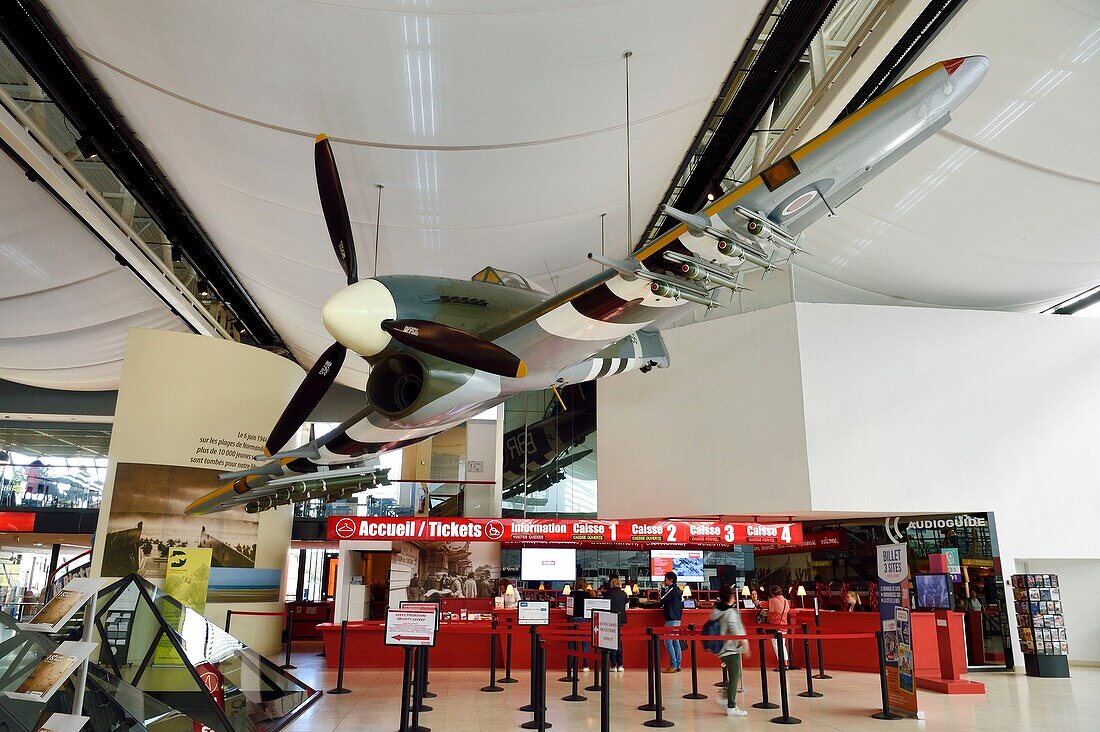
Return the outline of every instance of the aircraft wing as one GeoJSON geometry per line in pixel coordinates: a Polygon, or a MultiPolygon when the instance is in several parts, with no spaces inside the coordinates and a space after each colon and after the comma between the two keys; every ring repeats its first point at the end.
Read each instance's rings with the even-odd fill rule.
{"type": "Polygon", "coordinates": [[[951,113],[982,81],[990,61],[981,55],[941,61],[904,80],[729,193],[697,212],[664,211],[681,222],[625,259],[620,261],[589,255],[609,268],[480,334],[487,340],[503,339],[508,346],[523,345],[509,336],[537,321],[545,331],[560,338],[610,342],[640,328],[661,319],[661,311],[688,302],[707,304],[707,287],[690,288],[692,283],[681,278],[670,285],[668,277],[649,278],[653,271],[678,268],[683,261],[729,265],[730,261],[748,262],[771,268],[778,243],[793,252],[800,249],[796,240],[811,224],[834,211],[876,176],[948,123],[951,113]]]}

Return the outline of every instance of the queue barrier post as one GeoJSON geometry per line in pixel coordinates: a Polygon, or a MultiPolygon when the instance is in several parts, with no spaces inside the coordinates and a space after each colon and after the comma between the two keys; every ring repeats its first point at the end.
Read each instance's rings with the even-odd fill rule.
{"type": "Polygon", "coordinates": [[[722,668],[722,677],[721,681],[715,683],[714,686],[718,688],[725,688],[728,684],[728,671],[727,667],[723,663],[722,668]]]}
{"type": "Polygon", "coordinates": [[[601,663],[600,672],[602,677],[601,682],[601,692],[600,699],[601,707],[600,711],[601,715],[601,732],[610,732],[610,714],[609,693],[610,679],[609,656],[610,652],[606,650],[601,650],[601,663]]]}
{"type": "MultiPolygon", "coordinates": [[[[350,689],[345,688],[343,684],[344,676],[345,654],[348,622],[346,619],[341,622],[341,630],[339,651],[337,684],[336,688],[329,690],[327,693],[337,695],[350,693],[350,689]]],[[[411,655],[406,655],[407,662],[411,664],[411,655]]],[[[411,668],[409,672],[411,675],[411,668]]]]}
{"type": "Polygon", "coordinates": [[[653,711],[656,709],[655,700],[655,675],[658,671],[657,664],[654,659],[654,645],[652,642],[654,632],[652,628],[648,628],[647,632],[651,637],[646,641],[647,657],[647,703],[639,706],[638,709],[642,711],[653,711]]]}
{"type": "MultiPolygon", "coordinates": [[[[775,709],[780,707],[769,701],[768,676],[767,668],[765,632],[763,628],[757,627],[756,631],[759,636],[758,643],[759,660],[761,683],[762,701],[751,705],[755,708],[762,709],[775,709]]],[[[724,665],[722,670],[726,671],[724,665]]]]}
{"type": "Polygon", "coordinates": [[[833,679],[833,677],[825,673],[823,645],[821,637],[821,623],[820,616],[815,604],[815,612],[814,616],[815,632],[818,636],[816,641],[818,657],[818,669],[819,673],[814,675],[814,678],[821,680],[833,679]]]}
{"type": "Polygon", "coordinates": [[[414,648],[414,673],[412,681],[412,702],[411,706],[412,716],[409,732],[430,732],[430,728],[423,726],[419,724],[419,716],[422,711],[431,711],[432,708],[423,704],[423,677],[426,660],[424,653],[427,647],[419,646],[414,648]]]}
{"type": "Polygon", "coordinates": [[[802,623],[801,627],[803,636],[803,645],[805,660],[804,664],[805,668],[806,682],[807,686],[806,691],[799,693],[798,696],[808,698],[814,698],[823,697],[822,693],[814,691],[813,682],[811,656],[810,657],[809,627],[807,623],[802,623]]]}
{"type": "Polygon", "coordinates": [[[790,715],[786,676],[787,672],[787,664],[784,634],[782,630],[774,630],[777,651],[780,682],[781,704],[782,715],[770,719],[772,723],[788,725],[800,724],[801,720],[790,715]]]}
{"type": "Polygon", "coordinates": [[[887,682],[886,659],[884,632],[880,630],[875,632],[878,650],[879,671],[881,700],[882,710],[869,716],[882,720],[897,720],[902,718],[901,715],[892,712],[890,707],[888,687],[887,682]]]}
{"type": "Polygon", "coordinates": [[[658,643],[658,635],[651,630],[651,643],[653,647],[653,654],[656,661],[655,665],[654,686],[654,707],[655,715],[654,719],[643,721],[644,726],[656,728],[664,728],[674,726],[672,721],[664,719],[663,715],[662,690],[662,681],[660,676],[659,663],[660,654],[658,643]]]}
{"type": "Polygon", "coordinates": [[[412,709],[415,713],[415,721],[412,727],[412,732],[424,729],[419,725],[420,712],[430,712],[431,708],[425,703],[423,694],[428,687],[428,646],[416,646],[415,662],[412,666],[412,682],[414,682],[414,689],[412,689],[412,709]]]}
{"type": "MultiPolygon", "coordinates": [[[[573,683],[575,689],[579,680],[578,658],[571,654],[567,654],[567,662],[566,675],[558,679],[560,682],[573,683]]],[[[579,650],[579,645],[574,641],[568,641],[566,646],[568,651],[574,651],[579,650]]],[[[567,630],[577,630],[579,626],[575,623],[567,624],[567,630]]]]}
{"type": "Polygon", "coordinates": [[[423,680],[421,692],[422,698],[436,698],[438,695],[428,690],[430,684],[429,675],[430,669],[429,665],[430,661],[430,645],[422,648],[423,660],[423,680]]]}
{"type": "MultiPolygon", "coordinates": [[[[401,716],[399,732],[409,732],[409,717],[411,708],[413,651],[412,647],[406,646],[404,649],[404,655],[401,700],[401,716]]],[[[333,690],[328,693],[338,693],[333,690]]]]}
{"type": "Polygon", "coordinates": [[[571,678],[571,693],[561,698],[563,701],[572,702],[582,702],[587,700],[586,696],[579,694],[579,674],[575,673],[576,663],[576,658],[574,654],[576,651],[576,644],[572,641],[567,641],[566,645],[567,651],[567,669],[571,668],[575,671],[567,674],[567,678],[571,678]]]}
{"type": "MultiPolygon", "coordinates": [[[[788,667],[787,671],[800,670],[800,667],[795,665],[793,649],[793,643],[788,639],[787,641],[788,645],[785,650],[785,654],[788,667]]],[[[797,627],[794,622],[794,617],[788,617],[786,633],[788,635],[795,633],[797,627]]]]}
{"type": "Polygon", "coordinates": [[[536,627],[532,625],[533,651],[531,667],[532,673],[531,683],[532,687],[532,701],[530,710],[533,714],[532,720],[523,723],[519,726],[524,729],[546,730],[553,726],[545,719],[546,705],[546,681],[545,652],[542,641],[537,636],[536,627]]]}
{"type": "Polygon", "coordinates": [[[499,679],[497,683],[505,684],[518,683],[518,679],[511,677],[512,665],[512,635],[514,630],[512,617],[506,618],[506,636],[505,643],[506,647],[505,654],[505,674],[504,678],[499,679]]]}
{"type": "Polygon", "coordinates": [[[529,712],[534,712],[536,707],[537,687],[536,680],[538,647],[537,626],[532,625],[530,628],[530,641],[531,645],[530,654],[530,668],[531,672],[530,681],[530,690],[529,703],[520,707],[518,711],[529,712]]]}
{"type": "Polygon", "coordinates": [[[280,668],[286,670],[296,669],[297,667],[291,664],[293,636],[294,616],[294,611],[290,610],[287,614],[287,636],[284,663],[280,668]]]}
{"type": "Polygon", "coordinates": [[[691,692],[682,696],[685,699],[694,700],[707,699],[707,695],[700,693],[698,688],[697,649],[697,641],[694,637],[696,628],[695,624],[688,624],[689,633],[693,636],[691,640],[689,649],[691,669],[691,692]]]}
{"type": "MultiPolygon", "coordinates": [[[[601,679],[602,666],[600,666],[600,660],[597,659],[592,662],[593,670],[593,683],[585,688],[586,691],[598,692],[602,690],[601,679]]],[[[590,650],[594,652],[595,648],[590,643],[590,650]]]]}
{"type": "Polygon", "coordinates": [[[226,612],[226,618],[224,627],[224,631],[229,634],[233,610],[229,608],[226,612]]]}
{"type": "Polygon", "coordinates": [[[480,691],[485,692],[503,692],[503,687],[497,685],[496,674],[497,665],[496,662],[496,639],[497,621],[495,616],[491,623],[490,646],[490,680],[487,686],[481,687],[480,691]]]}

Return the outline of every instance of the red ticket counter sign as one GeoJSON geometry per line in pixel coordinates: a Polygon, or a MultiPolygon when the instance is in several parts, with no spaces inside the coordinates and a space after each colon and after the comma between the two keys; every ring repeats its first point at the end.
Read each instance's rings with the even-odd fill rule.
{"type": "Polygon", "coordinates": [[[759,547],[754,551],[758,555],[839,550],[848,548],[847,536],[843,531],[835,530],[828,530],[805,535],[801,542],[790,544],[779,543],[759,547]]]}
{"type": "Polygon", "coordinates": [[[738,544],[771,545],[799,545],[803,540],[801,523],[728,522],[711,520],[677,521],[643,519],[597,520],[453,518],[330,517],[327,524],[327,540],[468,541],[524,544],[528,546],[543,544],[592,546],[647,545],[679,547],[711,547],[738,544]]]}

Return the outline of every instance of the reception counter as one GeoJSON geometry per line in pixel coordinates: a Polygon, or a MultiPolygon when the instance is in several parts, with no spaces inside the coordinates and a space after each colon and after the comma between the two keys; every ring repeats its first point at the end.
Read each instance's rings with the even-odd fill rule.
{"type": "MultiPolygon", "coordinates": [[[[436,646],[431,652],[431,663],[434,668],[488,668],[490,660],[489,621],[456,621],[441,623],[436,646]]],[[[345,667],[400,668],[403,661],[402,648],[384,646],[381,622],[349,623],[345,667]]],[[[878,671],[877,648],[874,638],[824,640],[825,663],[828,669],[874,672],[878,671]]],[[[647,655],[644,639],[629,639],[649,627],[662,627],[664,623],[660,609],[630,609],[624,629],[624,667],[645,668],[647,655]]],[[[878,614],[824,611],[820,613],[822,634],[872,634],[880,628],[878,614]]],[[[939,668],[934,619],[931,614],[914,613],[912,625],[918,670],[939,668]]],[[[516,609],[495,610],[499,630],[507,628],[510,621],[515,632],[512,637],[512,668],[528,668],[530,663],[530,628],[516,625],[516,609]]],[[[329,667],[337,666],[340,640],[340,625],[323,624],[318,626],[325,643],[326,661],[329,667]]],[[[710,616],[710,609],[685,609],[681,628],[693,625],[698,632],[710,616]]],[[[801,623],[807,623],[813,633],[814,621],[812,610],[791,609],[792,632],[801,632],[801,623]]],[[[550,643],[548,650],[548,668],[565,668],[566,657],[561,643],[550,643]]],[[[698,646],[697,662],[700,667],[719,667],[718,658],[698,646]]],[[[550,628],[570,628],[563,609],[553,608],[550,628]]],[[[742,618],[749,634],[756,633],[755,610],[741,610],[742,618]]],[[[804,664],[803,642],[793,641],[792,661],[796,667],[804,664]]],[[[757,668],[759,663],[759,644],[754,641],[751,655],[745,658],[745,666],[757,668]]],[[[770,642],[765,642],[765,653],[769,666],[777,662],[770,642]]],[[[503,665],[505,639],[499,638],[498,663],[503,665]]],[[[811,662],[817,664],[816,642],[810,641],[811,662]]],[[[662,666],[667,665],[667,655],[661,643],[662,666]]],[[[685,648],[683,665],[689,664],[689,650],[685,648]]]]}

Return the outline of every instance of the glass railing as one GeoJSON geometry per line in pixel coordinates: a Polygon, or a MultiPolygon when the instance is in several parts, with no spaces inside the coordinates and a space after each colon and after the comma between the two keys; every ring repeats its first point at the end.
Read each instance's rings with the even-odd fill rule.
{"type": "MultiPolygon", "coordinates": [[[[212,729],[239,730],[262,730],[276,727],[319,697],[320,693],[288,675],[254,651],[160,589],[134,574],[101,591],[93,640],[99,644],[91,659],[99,666],[104,683],[136,690],[178,714],[212,729]]],[[[68,638],[79,632],[79,623],[68,638]]]]}

